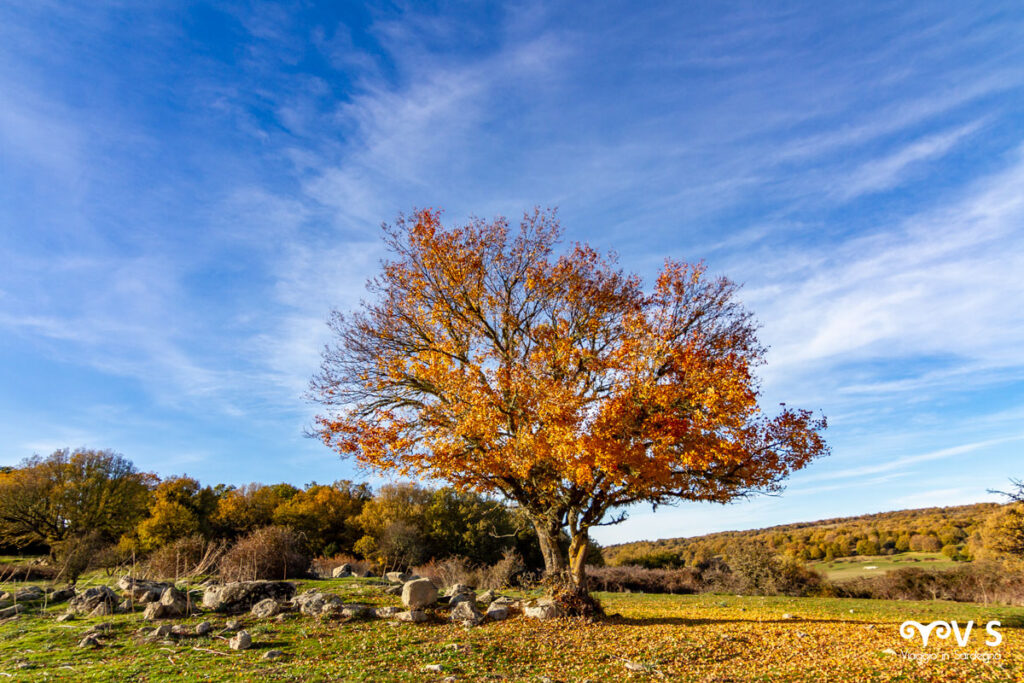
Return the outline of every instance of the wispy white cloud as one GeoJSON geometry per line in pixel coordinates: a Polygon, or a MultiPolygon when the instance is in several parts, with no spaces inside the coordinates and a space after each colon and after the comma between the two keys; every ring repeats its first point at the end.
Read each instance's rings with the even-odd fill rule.
{"type": "Polygon", "coordinates": [[[817,481],[838,479],[855,480],[866,475],[872,475],[910,468],[918,464],[955,457],[1000,445],[1024,441],[1024,434],[964,444],[923,453],[890,459],[874,464],[861,466],[828,473],[802,475],[799,480],[803,483],[817,481]]]}
{"type": "Polygon", "coordinates": [[[983,125],[983,121],[976,121],[950,130],[924,137],[906,145],[885,157],[865,162],[847,177],[842,179],[833,189],[833,195],[842,200],[846,200],[872,193],[890,190],[900,185],[916,165],[938,158],[944,155],[983,125]]]}

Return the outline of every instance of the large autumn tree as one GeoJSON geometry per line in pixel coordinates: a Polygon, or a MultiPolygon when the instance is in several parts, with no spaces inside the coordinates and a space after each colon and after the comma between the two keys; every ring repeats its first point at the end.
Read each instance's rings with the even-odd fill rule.
{"type": "Polygon", "coordinates": [[[315,428],[325,443],[371,469],[444,480],[460,488],[501,495],[521,506],[537,530],[548,574],[567,576],[571,591],[586,592],[584,560],[590,528],[622,519],[613,510],[637,503],[666,504],[681,500],[725,502],[756,492],[778,492],[781,480],[828,450],[821,434],[827,423],[808,411],[783,407],[773,418],[761,413],[754,370],[765,358],[753,318],[736,299],[737,286],[726,278],[709,277],[703,266],[668,260],[649,291],[637,276],[623,273],[614,260],[581,243],[556,256],[559,227],[553,212],[533,211],[514,230],[504,218],[445,228],[438,213],[426,209],[383,229],[390,257],[368,285],[369,296],[354,313],[333,312],[328,323],[336,336],[311,384],[311,396],[324,407],[315,428]],[[564,530],[571,538],[567,551],[557,541],[564,530]]]}

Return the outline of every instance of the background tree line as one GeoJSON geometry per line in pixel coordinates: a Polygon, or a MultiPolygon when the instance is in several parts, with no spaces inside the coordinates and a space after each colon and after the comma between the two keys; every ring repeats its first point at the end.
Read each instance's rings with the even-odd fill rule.
{"type": "MultiPolygon", "coordinates": [[[[482,495],[404,483],[384,485],[374,492],[367,484],[343,480],[327,484],[311,483],[301,488],[286,483],[210,486],[184,475],[165,478],[138,470],[126,457],[108,450],[61,449],[46,457],[34,456],[0,472],[0,545],[5,552],[48,553],[54,562],[67,562],[76,552],[114,564],[144,559],[172,546],[179,555],[188,547],[201,557],[205,542],[219,541],[226,545],[237,544],[267,528],[286,530],[290,549],[308,558],[347,555],[362,559],[381,569],[402,568],[457,556],[472,564],[493,565],[509,552],[516,552],[526,570],[540,570],[544,565],[535,532],[519,510],[482,495]]],[[[600,564],[600,553],[595,545],[589,561],[600,564]]]]}
{"type": "Polygon", "coordinates": [[[1009,504],[983,503],[963,506],[906,510],[780,526],[755,530],[722,532],[698,537],[665,539],[609,546],[603,551],[609,565],[636,565],[652,568],[692,567],[715,557],[728,556],[730,548],[751,543],[768,547],[781,557],[801,561],[830,561],[844,557],[894,555],[909,552],[941,552],[953,560],[997,559],[1002,556],[1021,555],[1016,547],[1024,548],[1024,501],[1011,499],[1009,504]]]}

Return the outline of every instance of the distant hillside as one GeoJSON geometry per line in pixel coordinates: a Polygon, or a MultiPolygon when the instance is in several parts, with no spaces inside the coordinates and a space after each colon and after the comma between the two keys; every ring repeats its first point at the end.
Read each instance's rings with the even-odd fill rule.
{"type": "Polygon", "coordinates": [[[650,567],[673,567],[688,566],[726,553],[729,546],[738,543],[763,543],[775,548],[779,554],[807,561],[817,560],[830,561],[839,557],[888,555],[909,552],[942,552],[951,559],[968,560],[980,541],[980,529],[986,518],[1001,506],[995,503],[980,503],[966,506],[923,508],[783,525],[754,530],[721,532],[702,536],[644,541],[608,546],[602,550],[606,563],[613,565],[635,564],[650,567]]]}

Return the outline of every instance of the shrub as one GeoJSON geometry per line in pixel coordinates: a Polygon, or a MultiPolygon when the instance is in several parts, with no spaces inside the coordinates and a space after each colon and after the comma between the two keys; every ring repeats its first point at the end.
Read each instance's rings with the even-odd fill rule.
{"type": "Polygon", "coordinates": [[[83,572],[89,569],[98,553],[107,545],[98,531],[80,536],[70,537],[53,545],[53,553],[57,561],[58,573],[58,578],[73,584],[83,572]]]}
{"type": "Polygon", "coordinates": [[[269,526],[252,531],[237,542],[219,561],[219,572],[222,579],[228,581],[267,580],[280,580],[305,576],[309,571],[310,559],[302,551],[303,544],[298,535],[288,528],[277,526],[269,526]]]}
{"type": "Polygon", "coordinates": [[[160,579],[178,579],[189,578],[212,573],[225,553],[226,547],[223,542],[208,540],[197,534],[180,539],[169,545],[163,546],[152,553],[147,560],[145,568],[147,576],[160,579]]]}

